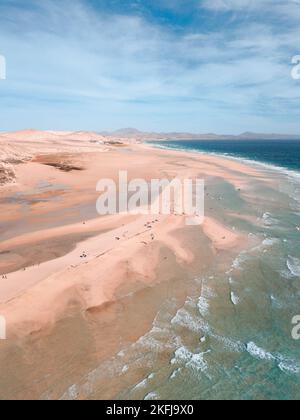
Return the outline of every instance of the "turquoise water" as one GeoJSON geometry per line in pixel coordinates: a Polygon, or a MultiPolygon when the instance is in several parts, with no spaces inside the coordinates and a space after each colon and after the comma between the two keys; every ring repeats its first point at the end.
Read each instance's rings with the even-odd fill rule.
{"type": "Polygon", "coordinates": [[[198,140],[176,141],[155,142],[156,145],[173,149],[199,151],[214,153],[235,157],[238,157],[255,161],[272,164],[277,166],[299,171],[300,171],[300,139],[298,140],[247,140],[239,141],[235,140],[209,141],[198,140]]]}

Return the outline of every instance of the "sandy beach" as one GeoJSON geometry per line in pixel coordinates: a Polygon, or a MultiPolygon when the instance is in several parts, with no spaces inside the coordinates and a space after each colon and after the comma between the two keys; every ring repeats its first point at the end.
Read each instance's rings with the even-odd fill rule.
{"type": "MultiPolygon", "coordinates": [[[[127,139],[104,138],[93,133],[40,132],[30,130],[22,132],[0,134],[1,164],[0,233],[0,313],[7,321],[7,340],[0,343],[1,398],[60,398],[69,387],[98,364],[120,351],[124,343],[133,343],[151,328],[159,304],[173,291],[182,303],[186,299],[188,279],[205,272],[212,264],[226,264],[226,257],[236,255],[254,243],[244,231],[233,228],[233,221],[250,224],[255,222],[257,215],[246,203],[254,200],[252,179],[272,188],[277,181],[267,177],[263,171],[239,162],[219,157],[159,149],[127,139]],[[142,178],[148,181],[154,178],[204,178],[206,191],[205,218],[202,226],[186,226],[184,215],[159,216],[118,214],[111,216],[100,216],[96,213],[97,181],[105,177],[117,180],[119,170],[127,170],[131,178],[142,178]],[[244,204],[243,213],[234,212],[221,192],[224,185],[234,199],[244,204]],[[13,373],[13,365],[18,367],[13,373]]],[[[115,396],[117,385],[112,383],[102,397],[115,396]]],[[[84,398],[88,396],[76,394],[76,398],[84,398]]]]}
{"type": "Polygon", "coordinates": [[[300,64],[299,37],[300,0],[98,0],[8,0],[0,3],[0,400],[100,400],[103,415],[130,415],[137,418],[161,413],[169,417],[201,413],[202,401],[300,400],[300,64]]]}

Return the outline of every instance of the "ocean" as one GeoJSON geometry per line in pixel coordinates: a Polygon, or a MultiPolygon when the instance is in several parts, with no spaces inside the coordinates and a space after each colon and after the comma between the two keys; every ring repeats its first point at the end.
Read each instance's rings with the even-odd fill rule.
{"type": "Polygon", "coordinates": [[[172,149],[196,151],[202,152],[219,154],[227,156],[236,157],[247,159],[297,171],[300,171],[300,139],[298,140],[245,140],[241,141],[235,140],[226,140],[218,141],[212,140],[208,141],[198,140],[176,141],[175,140],[171,141],[155,142],[154,144],[172,149]]]}
{"type": "Polygon", "coordinates": [[[131,308],[137,323],[137,309],[143,302],[143,313],[153,307],[153,302],[159,301],[151,329],[134,343],[125,343],[121,351],[101,364],[82,381],[67,390],[63,398],[70,399],[77,393],[84,396],[102,397],[111,388],[109,396],[116,399],[223,400],[300,400],[300,343],[292,335],[292,320],[300,311],[300,142],[261,141],[225,142],[181,141],[154,143],[159,147],[225,155],[229,158],[247,160],[261,175],[257,177],[246,175],[244,180],[248,187],[242,194],[231,184],[218,176],[208,178],[206,186],[207,190],[206,207],[213,209],[215,219],[248,237],[247,245],[237,251],[219,253],[210,260],[208,254],[206,266],[190,278],[183,277],[145,290],[142,297],[133,295],[132,301],[126,303],[126,307],[131,308]],[[180,291],[185,296],[184,300],[178,297],[180,291]]]}

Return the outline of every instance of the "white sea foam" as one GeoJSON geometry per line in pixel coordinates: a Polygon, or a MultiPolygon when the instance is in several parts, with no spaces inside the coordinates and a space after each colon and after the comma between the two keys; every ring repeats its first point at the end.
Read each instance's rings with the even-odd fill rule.
{"type": "Polygon", "coordinates": [[[299,375],[300,373],[300,365],[297,364],[291,361],[290,362],[286,361],[282,362],[278,365],[278,366],[281,371],[285,373],[299,375]]]}
{"type": "MultiPolygon", "coordinates": [[[[206,298],[211,299],[216,297],[217,296],[215,292],[212,288],[207,286],[208,285],[204,285],[202,289],[202,290],[201,294],[206,298]]],[[[213,280],[214,278],[215,277],[210,277],[209,280],[213,280]]]]}
{"type": "Polygon", "coordinates": [[[280,243],[281,241],[277,238],[268,238],[264,240],[262,244],[263,246],[270,247],[280,243]]]}
{"type": "Polygon", "coordinates": [[[124,367],[122,369],[122,374],[125,374],[129,369],[128,365],[124,365],[124,367]]]}
{"type": "Polygon", "coordinates": [[[288,280],[291,280],[294,276],[291,272],[288,267],[287,268],[280,271],[280,273],[281,277],[282,277],[288,280]]]}
{"type": "Polygon", "coordinates": [[[152,351],[158,352],[162,351],[167,348],[172,348],[174,343],[172,341],[172,337],[170,336],[170,332],[168,328],[162,328],[154,325],[150,331],[146,334],[138,339],[138,341],[134,344],[148,349],[152,351]]]}
{"type": "Polygon", "coordinates": [[[171,364],[173,365],[179,363],[177,362],[182,362],[186,363],[191,359],[192,355],[192,354],[185,346],[181,346],[183,347],[178,348],[175,352],[173,359],[171,360],[171,364]]]}
{"type": "Polygon", "coordinates": [[[199,319],[195,319],[187,309],[183,308],[179,309],[174,317],[171,321],[171,323],[173,326],[175,325],[187,328],[192,331],[196,332],[200,332],[202,329],[203,325],[200,318],[199,319]]]}
{"type": "Polygon", "coordinates": [[[296,277],[300,277],[300,259],[289,256],[288,260],[287,261],[287,266],[292,275],[296,277]]]}
{"type": "Polygon", "coordinates": [[[249,257],[249,255],[246,251],[242,251],[234,260],[232,264],[231,269],[225,274],[231,274],[233,270],[241,270],[242,268],[243,263],[247,261],[249,257]]]}
{"type": "Polygon", "coordinates": [[[210,324],[204,319],[202,318],[200,318],[198,322],[200,330],[201,333],[207,335],[211,335],[212,332],[210,324]]]}
{"type": "Polygon", "coordinates": [[[203,296],[201,296],[198,301],[198,308],[201,315],[204,316],[208,315],[210,306],[209,301],[208,299],[203,296]]]}
{"type": "Polygon", "coordinates": [[[235,281],[231,276],[229,279],[229,284],[232,285],[236,282],[235,281]]]}
{"type": "Polygon", "coordinates": [[[284,305],[278,298],[273,295],[270,296],[272,303],[272,304],[275,308],[280,309],[284,307],[284,305]]]}
{"type": "Polygon", "coordinates": [[[256,358],[263,360],[275,361],[276,359],[272,354],[257,346],[254,342],[251,342],[247,344],[247,350],[250,355],[256,358]]]}
{"type": "MultiPolygon", "coordinates": [[[[200,339],[201,343],[205,343],[208,339],[205,337],[210,337],[215,339],[221,343],[224,347],[226,349],[232,352],[242,352],[245,350],[245,346],[240,342],[235,340],[228,337],[221,336],[217,334],[212,330],[210,325],[205,319],[200,317],[194,318],[185,308],[181,308],[177,313],[171,321],[172,325],[177,325],[185,327],[189,329],[194,332],[202,334],[202,339],[200,339]]],[[[190,356],[186,351],[185,347],[180,347],[179,352],[181,358],[188,357],[190,356]]],[[[205,305],[202,309],[206,309],[205,305]]]]}
{"type": "Polygon", "coordinates": [[[204,372],[208,370],[208,364],[206,360],[205,359],[205,355],[211,352],[209,349],[207,352],[201,353],[193,354],[190,360],[186,365],[188,367],[194,370],[204,372]]]}
{"type": "Polygon", "coordinates": [[[146,387],[146,386],[148,382],[148,378],[144,379],[140,382],[134,386],[135,387],[131,390],[135,391],[142,388],[146,387]]]}
{"type": "Polygon", "coordinates": [[[171,361],[171,365],[183,363],[187,367],[198,371],[205,372],[208,368],[208,364],[205,359],[205,355],[211,352],[209,349],[207,352],[199,353],[194,353],[190,351],[184,346],[178,348],[175,352],[174,358],[171,361]]]}
{"type": "Polygon", "coordinates": [[[75,383],[74,385],[70,386],[65,393],[60,399],[60,400],[64,400],[73,401],[77,399],[78,397],[78,391],[77,386],[75,383]]]}
{"type": "Polygon", "coordinates": [[[204,316],[208,315],[210,306],[210,300],[216,297],[217,296],[214,290],[206,285],[205,284],[202,288],[201,295],[199,299],[198,300],[198,304],[197,304],[199,311],[202,316],[204,316]]]}
{"type": "Polygon", "coordinates": [[[181,372],[181,368],[177,368],[179,369],[175,369],[171,375],[170,378],[171,380],[176,378],[179,373],[181,372]]]}
{"type": "Polygon", "coordinates": [[[279,223],[277,219],[273,217],[271,213],[267,212],[262,216],[262,218],[263,222],[266,227],[271,227],[278,224],[279,223]]]}
{"type": "Polygon", "coordinates": [[[159,400],[159,396],[156,392],[152,392],[148,394],[147,394],[144,399],[145,401],[150,400],[159,400]]]}
{"type": "Polygon", "coordinates": [[[231,292],[231,301],[233,304],[234,305],[238,305],[238,304],[240,300],[238,296],[233,292],[231,292]]]}

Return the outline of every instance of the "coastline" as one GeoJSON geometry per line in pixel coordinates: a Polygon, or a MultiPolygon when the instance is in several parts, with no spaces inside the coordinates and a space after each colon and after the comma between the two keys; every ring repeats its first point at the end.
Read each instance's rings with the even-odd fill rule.
{"type": "MultiPolygon", "coordinates": [[[[14,272],[2,272],[9,278],[1,282],[1,305],[10,302],[32,287],[47,279],[58,271],[62,270],[65,276],[65,269],[77,266],[80,261],[80,248],[90,255],[84,262],[84,266],[98,255],[103,255],[120,246],[115,237],[124,237],[124,230],[126,234],[126,242],[128,243],[130,237],[139,236],[141,246],[135,252],[143,250],[143,241],[149,241],[149,231],[144,228],[151,216],[141,216],[137,217],[117,215],[103,218],[92,219],[74,224],[35,231],[1,242],[1,251],[4,256],[6,252],[19,246],[28,246],[40,241],[49,240],[53,237],[58,238],[73,233],[93,232],[92,238],[74,244],[75,248],[71,253],[67,252],[64,256],[31,266],[23,268],[14,272]],[[105,232],[97,236],[97,230],[105,232]],[[18,285],[23,285],[20,291],[18,285]],[[99,244],[100,240],[105,246],[99,244]],[[118,225],[123,227],[118,229],[118,225]]],[[[238,236],[212,218],[206,217],[203,229],[208,239],[214,243],[215,252],[230,247],[236,243],[238,236]],[[219,237],[223,237],[228,233],[228,239],[223,244],[219,237]]],[[[177,258],[190,261],[194,258],[187,255],[180,245],[172,244],[166,237],[170,231],[182,229],[184,225],[184,218],[175,216],[165,217],[159,216],[157,223],[166,226],[154,231],[164,245],[170,246],[177,258]]],[[[181,154],[180,159],[195,157],[186,152],[181,154]]],[[[135,150],[144,150],[145,146],[131,146],[135,150]]],[[[234,181],[237,188],[243,187],[243,182],[234,181]]],[[[36,314],[37,319],[39,311],[44,312],[41,306],[37,309],[36,314]]],[[[3,313],[7,315],[7,320],[11,319],[1,307],[3,313]]],[[[25,320],[24,315],[20,315],[20,319],[25,320]]],[[[100,305],[105,302],[100,299],[100,305]]],[[[25,333],[24,328],[19,328],[25,333]]],[[[31,333],[35,330],[27,332],[31,333]]]]}
{"type": "MultiPolygon", "coordinates": [[[[300,171],[286,167],[277,165],[263,161],[256,160],[239,156],[234,156],[228,153],[229,154],[215,152],[203,151],[195,149],[182,148],[171,148],[167,146],[163,146],[162,144],[158,145],[155,141],[147,141],[146,144],[150,145],[156,148],[163,150],[171,150],[181,152],[196,153],[200,155],[205,155],[214,156],[243,163],[246,165],[251,165],[255,167],[277,171],[284,174],[295,177],[295,178],[300,180],[300,171]]],[[[165,143],[172,142],[172,140],[170,140],[165,143]]],[[[193,141],[197,141],[194,138],[193,141]]]]}
{"type": "MultiPolygon", "coordinates": [[[[257,237],[253,238],[248,234],[264,213],[250,205],[257,199],[252,180],[268,189],[276,188],[277,180],[264,170],[235,160],[185,151],[160,150],[150,145],[124,144],[123,148],[106,145],[90,151],[84,138],[77,151],[66,149],[70,162],[85,169],[65,172],[32,159],[15,166],[16,184],[2,187],[1,215],[5,215],[2,224],[0,249],[2,274],[7,276],[0,282],[0,313],[6,317],[8,324],[8,341],[2,344],[0,366],[4,373],[0,382],[8,398],[15,394],[21,399],[30,391],[38,398],[44,398],[47,393],[53,398],[63,395],[65,389],[78,380],[98,363],[121,350],[125,343],[135,342],[150,329],[160,304],[175,295],[179,306],[184,302],[195,277],[208,274],[214,265],[220,265],[224,271],[230,269],[230,264],[241,252],[260,243],[257,237]],[[141,177],[147,180],[161,176],[202,177],[206,180],[206,218],[202,227],[186,227],[184,216],[129,216],[120,215],[98,218],[91,210],[97,199],[96,182],[102,175],[116,180],[121,161],[132,177],[141,177]],[[45,380],[39,386],[33,385],[29,391],[25,385],[29,367],[33,363],[37,368],[28,376],[38,382],[48,371],[60,366],[64,372],[65,355],[60,354],[67,342],[72,351],[81,349],[82,355],[75,360],[68,378],[61,374],[55,375],[56,390],[45,380]],[[67,234],[89,234],[88,238],[73,237],[56,258],[52,253],[42,261],[32,262],[39,254],[39,247],[46,253],[50,239],[65,243],[67,234]],[[21,366],[18,381],[25,386],[17,386],[17,382],[9,376],[9,369],[15,362],[21,366]],[[50,343],[54,366],[42,365],[46,360],[42,353],[50,343]],[[19,260],[20,269],[11,272],[7,265],[8,257],[19,260]],[[6,222],[20,227],[4,240],[6,222]],[[80,326],[81,339],[63,335],[66,328],[74,332],[80,326]],[[38,246],[34,256],[27,253],[33,246],[38,246]],[[35,362],[28,356],[31,351],[37,357],[35,362]],[[40,182],[47,182],[46,187],[39,188],[40,182]],[[99,334],[99,325],[106,332],[99,334]],[[72,223],[68,222],[70,214],[74,219],[72,223]],[[136,325],[136,316],[141,322],[136,325]]],[[[113,396],[117,384],[113,384],[109,391],[113,396]]],[[[64,154],[60,152],[56,162],[61,162],[64,154]]],[[[55,156],[52,146],[50,151],[52,162],[55,156]]],[[[45,149],[45,157],[50,153],[45,149]]]]}

